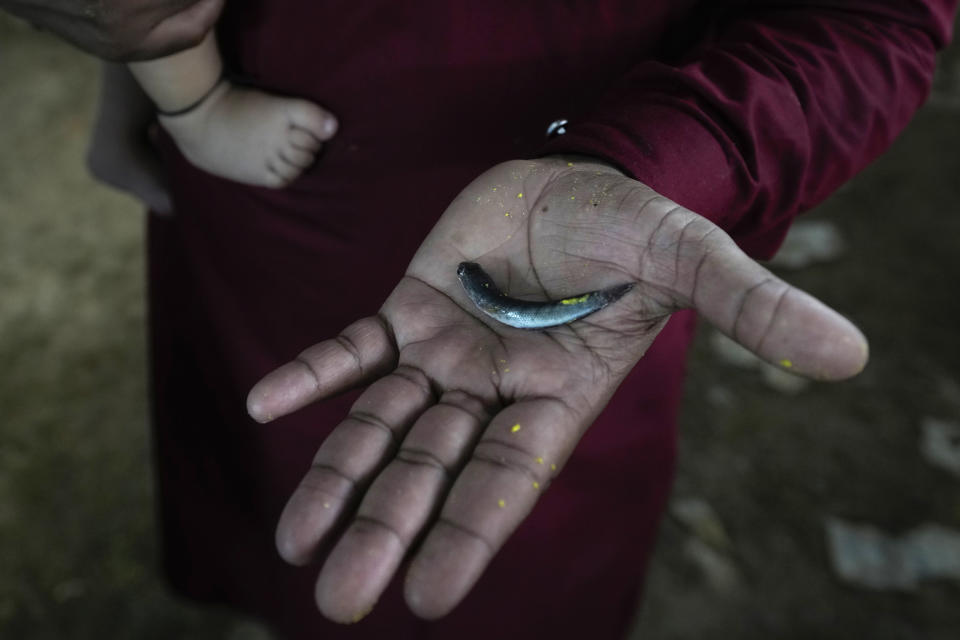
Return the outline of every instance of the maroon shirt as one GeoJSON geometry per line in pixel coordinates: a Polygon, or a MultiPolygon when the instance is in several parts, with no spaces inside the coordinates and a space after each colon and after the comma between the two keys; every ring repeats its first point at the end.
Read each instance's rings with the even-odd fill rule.
{"type": "Polygon", "coordinates": [[[312,603],[316,568],[286,567],[274,550],[273,533],[280,511],[325,436],[345,414],[354,395],[325,402],[264,427],[244,415],[245,392],[266,372],[380,305],[435,220],[462,187],[497,161],[571,151],[604,157],[655,189],[718,223],[755,257],[772,255],[794,214],[817,203],[887,147],[927,95],[937,49],[947,43],[956,0],[856,0],[802,4],[795,2],[591,1],[338,2],[318,0],[232,0],[219,28],[230,70],[262,89],[313,99],[338,115],[340,130],[315,167],[280,192],[240,185],[195,170],[165,143],[177,216],[150,221],[151,323],[155,427],[165,564],[173,585],[191,597],[230,604],[265,618],[291,638],[387,637],[458,638],[621,637],[634,610],[645,564],[669,489],[675,454],[675,419],[693,318],[677,313],[585,438],[555,482],[464,602],[441,622],[423,623],[406,610],[395,580],[371,615],[358,625],[341,627],[323,621],[312,603]],[[546,125],[559,118],[568,119],[567,134],[545,142],[546,125]]]}

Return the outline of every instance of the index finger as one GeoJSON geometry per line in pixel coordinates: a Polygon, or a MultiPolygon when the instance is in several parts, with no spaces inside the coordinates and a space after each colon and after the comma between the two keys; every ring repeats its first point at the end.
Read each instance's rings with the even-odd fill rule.
{"type": "Polygon", "coordinates": [[[308,348],[294,359],[271,372],[254,385],[247,396],[247,411],[254,420],[264,423],[293,412],[313,402],[336,394],[379,377],[395,367],[398,355],[391,331],[383,319],[372,315],[351,324],[336,337],[308,348]]]}
{"type": "Polygon", "coordinates": [[[472,457],[454,483],[438,518],[412,561],[406,577],[405,594],[408,605],[419,616],[430,620],[444,616],[466,596],[503,544],[527,516],[582,436],[590,417],[573,410],[558,398],[538,398],[513,404],[495,417],[474,449],[472,457]]]}

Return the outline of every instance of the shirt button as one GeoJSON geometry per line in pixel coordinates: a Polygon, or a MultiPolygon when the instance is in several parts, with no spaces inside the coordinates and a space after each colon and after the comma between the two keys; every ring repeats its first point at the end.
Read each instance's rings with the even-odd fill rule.
{"type": "Polygon", "coordinates": [[[568,119],[558,119],[549,124],[546,131],[546,137],[549,139],[566,133],[566,126],[568,123],[568,119]]]}

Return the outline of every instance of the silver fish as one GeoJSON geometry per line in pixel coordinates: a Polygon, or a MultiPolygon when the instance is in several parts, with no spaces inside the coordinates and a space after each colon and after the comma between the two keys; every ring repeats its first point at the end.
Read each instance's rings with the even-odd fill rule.
{"type": "Polygon", "coordinates": [[[479,264],[471,262],[463,262],[458,265],[457,274],[460,282],[472,302],[485,314],[504,324],[517,328],[538,329],[568,324],[596,312],[620,298],[633,288],[633,283],[627,283],[555,301],[538,302],[515,299],[503,294],[490,277],[479,264]]]}

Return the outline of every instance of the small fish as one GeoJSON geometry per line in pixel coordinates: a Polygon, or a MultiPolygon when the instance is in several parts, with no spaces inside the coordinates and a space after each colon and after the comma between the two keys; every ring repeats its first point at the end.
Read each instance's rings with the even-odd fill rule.
{"type": "Polygon", "coordinates": [[[515,299],[503,294],[490,277],[479,264],[471,262],[463,262],[458,265],[457,275],[469,298],[483,312],[501,323],[517,328],[538,329],[568,324],[596,312],[625,295],[633,286],[632,282],[555,301],[537,302],[515,299]]]}

